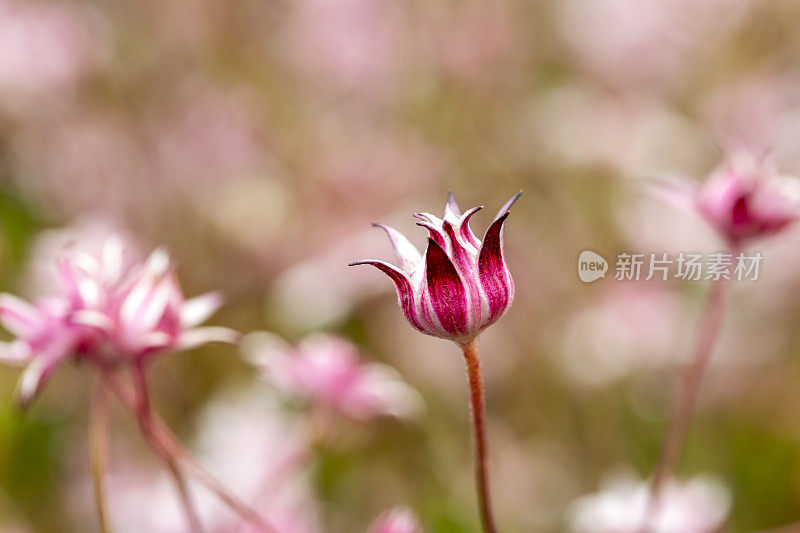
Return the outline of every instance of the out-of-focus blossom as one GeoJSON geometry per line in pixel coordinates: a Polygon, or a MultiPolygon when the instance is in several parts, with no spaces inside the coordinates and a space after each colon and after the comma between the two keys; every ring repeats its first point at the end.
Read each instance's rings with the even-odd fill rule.
{"type": "Polygon", "coordinates": [[[563,38],[578,56],[582,64],[595,75],[602,76],[607,83],[626,89],[644,84],[670,86],[681,80],[690,71],[689,67],[702,58],[702,52],[711,48],[708,43],[723,36],[739,22],[748,2],[732,2],[728,0],[710,0],[706,2],[695,2],[691,0],[677,0],[666,2],[655,0],[644,0],[631,3],[625,0],[601,0],[588,3],[574,0],[559,3],[559,24],[563,38]]]}
{"type": "Polygon", "coordinates": [[[134,207],[144,209],[160,204],[157,196],[163,193],[163,186],[148,174],[150,165],[134,134],[135,127],[128,118],[114,111],[95,113],[76,107],[69,112],[45,116],[37,120],[28,120],[13,141],[10,153],[17,185],[41,205],[45,211],[65,218],[84,215],[89,212],[124,216],[134,207]]]}
{"type": "Polygon", "coordinates": [[[97,56],[98,44],[91,36],[92,29],[86,13],[77,8],[76,4],[33,1],[1,0],[0,5],[0,94],[7,96],[22,96],[63,90],[77,81],[79,77],[90,69],[97,56]]]}
{"type": "Polygon", "coordinates": [[[402,507],[398,507],[385,512],[378,517],[368,529],[368,533],[423,533],[423,530],[414,513],[409,509],[402,507]]]}
{"type": "Polygon", "coordinates": [[[780,161],[797,163],[800,158],[800,149],[795,141],[800,133],[800,82],[795,74],[783,72],[779,74],[767,72],[755,72],[720,85],[710,94],[704,103],[704,121],[722,143],[734,146],[741,145],[757,153],[770,152],[780,161]]]}
{"type": "Polygon", "coordinates": [[[569,375],[584,384],[604,384],[623,377],[636,370],[652,368],[679,362],[675,359],[685,352],[677,342],[686,330],[686,309],[679,298],[667,290],[650,283],[615,284],[591,307],[581,311],[571,319],[564,333],[563,354],[559,358],[569,375]]]}
{"type": "Polygon", "coordinates": [[[316,407],[364,420],[383,415],[403,417],[413,415],[420,409],[421,401],[417,392],[401,380],[393,368],[377,363],[361,363],[357,347],[345,339],[329,335],[316,335],[306,338],[295,348],[269,333],[250,334],[245,340],[245,347],[252,359],[260,368],[266,381],[285,393],[306,400],[316,407]]]}
{"type": "Polygon", "coordinates": [[[574,82],[554,88],[548,92],[537,96],[530,106],[531,112],[519,115],[518,151],[524,154],[530,141],[530,129],[535,129],[548,151],[572,165],[599,165],[620,171],[631,176],[671,173],[703,158],[706,148],[701,129],[665,104],[664,100],[648,94],[631,94],[607,91],[592,84],[574,82]]]}
{"type": "Polygon", "coordinates": [[[19,400],[22,406],[27,406],[41,389],[57,366],[66,358],[73,356],[92,361],[106,368],[124,364],[140,365],[152,355],[166,350],[186,349],[212,341],[235,342],[237,334],[227,328],[197,327],[222,305],[220,295],[212,293],[188,300],[184,298],[168,256],[163,250],[157,249],[145,261],[132,259],[139,254],[130,250],[130,245],[120,237],[112,236],[106,239],[99,253],[93,255],[76,246],[65,248],[56,260],[55,271],[58,287],[53,293],[44,295],[31,304],[9,294],[0,294],[0,323],[17,338],[3,347],[3,358],[8,361],[29,363],[20,381],[19,400]]]}
{"type": "Polygon", "coordinates": [[[658,188],[654,193],[679,205],[699,212],[730,246],[737,247],[747,240],[779,233],[800,216],[800,182],[795,178],[778,174],[770,162],[757,159],[746,152],[736,152],[729,156],[702,186],[687,182],[658,188]]]}
{"type": "Polygon", "coordinates": [[[166,109],[154,109],[149,126],[154,159],[163,178],[173,183],[195,188],[200,184],[223,183],[235,178],[242,178],[257,173],[264,165],[264,148],[259,141],[260,133],[254,121],[256,113],[248,104],[247,99],[235,94],[230,95],[198,83],[187,83],[178,92],[175,103],[166,109]]]}
{"type": "Polygon", "coordinates": [[[644,522],[650,509],[649,484],[630,477],[619,477],[605,484],[598,493],[581,498],[574,503],[571,510],[571,525],[573,533],[638,533],[644,525],[651,533],[713,533],[719,530],[725,519],[730,506],[730,499],[727,489],[720,483],[707,477],[696,477],[686,482],[670,481],[665,488],[658,509],[652,515],[648,524],[644,522]]]}
{"type": "Polygon", "coordinates": [[[363,95],[379,95],[391,87],[391,82],[400,58],[403,21],[399,6],[389,0],[344,0],[333,3],[323,0],[303,0],[293,4],[287,27],[287,41],[290,59],[307,78],[324,85],[355,91],[363,95]]]}
{"type": "Polygon", "coordinates": [[[502,71],[499,67],[508,56],[514,51],[517,37],[514,33],[512,5],[502,1],[455,3],[442,16],[441,27],[431,28],[431,35],[437,40],[439,60],[443,69],[448,73],[466,81],[475,82],[494,80],[513,69],[502,71]]]}
{"type": "Polygon", "coordinates": [[[429,230],[428,246],[424,256],[399,232],[387,226],[381,226],[389,236],[399,263],[399,268],[381,260],[364,260],[355,262],[350,265],[371,264],[388,275],[395,284],[401,309],[413,327],[424,333],[463,344],[472,340],[484,329],[500,318],[511,305],[514,295],[514,283],[503,256],[503,227],[511,207],[522,193],[517,193],[503,206],[488,229],[481,243],[469,228],[469,219],[482,207],[475,207],[463,214],[450,193],[442,219],[427,213],[416,213],[417,224],[429,230]]]}

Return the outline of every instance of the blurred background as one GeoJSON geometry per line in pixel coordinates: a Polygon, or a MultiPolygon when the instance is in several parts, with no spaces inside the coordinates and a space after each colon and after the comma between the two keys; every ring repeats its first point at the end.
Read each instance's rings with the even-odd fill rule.
{"type": "MultiPolygon", "coordinates": [[[[589,248],[611,260],[620,252],[717,251],[721,246],[696,217],[642,199],[636,192],[642,180],[679,174],[703,179],[732,145],[770,152],[785,173],[800,173],[800,3],[792,0],[537,0],[526,2],[499,0],[206,0],[140,1],[0,0],[0,289],[27,297],[38,292],[37,266],[65,237],[125,230],[147,250],[163,244],[172,252],[187,296],[220,289],[228,302],[211,322],[246,332],[268,330],[294,342],[313,332],[336,332],[359,344],[364,360],[389,363],[423,396],[426,410],[414,419],[345,423],[304,472],[304,513],[317,517],[316,531],[361,532],[380,511],[399,503],[413,508],[429,532],[476,533],[478,529],[472,482],[470,435],[463,362],[455,345],[414,332],[399,313],[391,284],[377,270],[345,268],[349,261],[369,257],[393,260],[387,240],[370,222],[393,224],[422,248],[426,234],[409,216],[419,210],[440,215],[449,189],[464,207],[486,205],[472,223],[480,236],[494,213],[516,190],[525,189],[506,226],[506,255],[518,289],[511,312],[482,336],[496,507],[503,532],[565,532],[572,500],[597,490],[608,475],[624,470],[649,475],[663,434],[674,367],[685,354],[706,286],[701,282],[580,282],[575,269],[579,252],[589,248]]],[[[800,229],[763,243],[761,280],[736,285],[721,344],[714,357],[680,474],[711,474],[725,485],[732,498],[730,529],[745,532],[800,519],[800,340],[799,335],[800,229]]],[[[18,368],[0,368],[0,531],[94,531],[86,432],[93,373],[65,364],[26,416],[12,410],[18,368]]],[[[209,446],[235,463],[237,447],[262,441],[237,436],[240,427],[276,428],[272,394],[235,347],[214,345],[161,358],[149,369],[155,406],[192,449],[209,446]]],[[[135,523],[149,477],[160,465],[143,444],[131,416],[115,409],[111,461],[112,514],[122,531],[153,531],[135,523]]],[[[278,430],[250,455],[267,461],[286,440],[278,430]]],[[[145,512],[161,516],[152,501],[145,512]]]]}

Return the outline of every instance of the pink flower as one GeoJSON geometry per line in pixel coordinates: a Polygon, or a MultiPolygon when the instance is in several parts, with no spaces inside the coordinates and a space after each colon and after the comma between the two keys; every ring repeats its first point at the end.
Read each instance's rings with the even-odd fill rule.
{"type": "Polygon", "coordinates": [[[412,511],[406,508],[401,507],[397,507],[381,514],[368,529],[368,533],[422,533],[423,530],[416,517],[412,511]]]}
{"type": "Polygon", "coordinates": [[[416,224],[429,229],[428,246],[423,258],[418,251],[402,234],[390,227],[378,225],[388,234],[399,262],[399,268],[380,260],[366,260],[354,262],[350,265],[371,264],[387,274],[395,284],[402,312],[412,325],[423,333],[465,344],[472,340],[484,329],[499,319],[512,304],[514,293],[514,283],[503,256],[503,227],[511,207],[521,193],[514,195],[502,208],[486,232],[482,242],[478,240],[469,227],[469,219],[482,207],[475,207],[462,214],[451,192],[442,220],[426,212],[413,215],[420,221],[416,224]]]}
{"type": "Polygon", "coordinates": [[[360,420],[366,420],[380,415],[405,416],[414,414],[419,408],[421,400],[415,390],[401,380],[395,371],[386,365],[375,363],[362,364],[356,346],[344,339],[330,335],[314,335],[303,340],[295,349],[271,334],[261,333],[248,336],[246,344],[254,361],[261,369],[266,380],[281,391],[302,398],[316,406],[360,420]]]}
{"type": "Polygon", "coordinates": [[[213,327],[197,328],[222,304],[219,295],[212,293],[185,301],[167,255],[163,250],[155,250],[146,261],[137,260],[129,244],[113,235],[106,240],[100,253],[92,254],[74,247],[63,250],[55,263],[58,286],[53,293],[30,304],[10,294],[0,294],[0,323],[17,338],[12,343],[6,344],[0,357],[6,362],[29,362],[19,385],[19,402],[24,407],[30,404],[60,362],[71,356],[88,359],[105,368],[126,364],[141,365],[150,355],[172,349],[186,349],[211,341],[234,342],[238,335],[229,329],[213,327]]]}
{"type": "Polygon", "coordinates": [[[574,503],[572,509],[571,530],[575,533],[637,533],[646,525],[651,533],[712,533],[718,531],[725,519],[730,506],[730,499],[727,489],[718,482],[704,477],[696,477],[684,483],[670,481],[664,492],[657,511],[647,525],[643,523],[649,510],[649,484],[629,477],[621,477],[605,484],[600,492],[581,498],[574,503]]]}
{"type": "Polygon", "coordinates": [[[701,187],[687,182],[670,188],[662,187],[657,193],[676,204],[696,210],[733,247],[738,247],[743,241],[775,234],[786,228],[800,216],[800,183],[795,178],[779,175],[769,163],[744,152],[738,152],[729,156],[701,187]]]}

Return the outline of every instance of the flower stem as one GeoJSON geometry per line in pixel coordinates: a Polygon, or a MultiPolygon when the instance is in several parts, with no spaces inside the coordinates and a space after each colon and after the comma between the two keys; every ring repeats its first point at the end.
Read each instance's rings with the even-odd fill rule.
{"type": "Polygon", "coordinates": [[[160,441],[154,428],[153,419],[144,371],[140,365],[132,370],[135,394],[134,398],[138,422],[143,434],[150,445],[162,459],[176,486],[191,532],[203,532],[203,527],[189,489],[187,481],[174,454],[160,441]]]}
{"type": "MultiPolygon", "coordinates": [[[[241,518],[261,532],[272,532],[276,531],[260,515],[228,490],[210,473],[196,461],[164,423],[156,414],[151,411],[145,420],[147,427],[142,429],[146,437],[150,436],[152,446],[164,451],[180,464],[196,479],[213,493],[241,518]]],[[[132,412],[136,413],[140,407],[135,394],[121,383],[114,374],[107,372],[105,376],[106,381],[117,396],[132,412]]]]}
{"type": "Polygon", "coordinates": [[[489,462],[486,429],[484,393],[477,347],[477,340],[475,339],[462,345],[463,353],[466,361],[469,385],[475,449],[475,475],[481,520],[484,533],[496,533],[496,528],[493,517],[489,481],[489,462]]]}
{"type": "Polygon", "coordinates": [[[105,474],[107,462],[108,444],[107,434],[109,410],[108,401],[108,390],[105,384],[101,382],[97,386],[95,397],[90,410],[90,456],[94,493],[94,497],[100,533],[110,533],[105,486],[105,474]]]}
{"type": "Polygon", "coordinates": [[[658,509],[665,484],[672,476],[677,466],[684,448],[691,420],[693,416],[700,387],[719,335],[729,292],[730,280],[721,279],[713,282],[698,327],[691,359],[681,372],[679,382],[674,391],[671,411],[661,451],[652,478],[650,492],[650,501],[646,515],[645,528],[658,509]]]}

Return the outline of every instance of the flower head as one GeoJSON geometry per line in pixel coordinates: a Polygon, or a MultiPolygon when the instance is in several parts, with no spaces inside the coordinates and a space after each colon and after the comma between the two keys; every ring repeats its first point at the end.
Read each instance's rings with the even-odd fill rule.
{"type": "Polygon", "coordinates": [[[290,346],[271,334],[261,333],[248,336],[246,343],[253,359],[262,371],[264,378],[277,389],[330,411],[363,420],[382,415],[403,416],[414,414],[419,408],[421,402],[417,392],[403,381],[391,367],[377,363],[361,363],[356,346],[344,339],[330,335],[319,334],[306,338],[296,347],[290,346]]]}
{"type": "Polygon", "coordinates": [[[778,174],[769,162],[757,159],[748,153],[738,152],[732,154],[714,171],[709,179],[701,186],[686,183],[674,188],[661,190],[662,195],[675,203],[695,210],[733,247],[739,246],[743,241],[775,234],[786,228],[800,216],[800,182],[794,178],[778,174]]]}
{"type": "Polygon", "coordinates": [[[671,480],[663,491],[657,512],[653,513],[648,524],[643,523],[650,509],[650,493],[648,483],[623,476],[609,483],[598,493],[581,498],[574,503],[572,509],[572,530],[576,533],[638,533],[644,525],[651,533],[712,533],[718,531],[724,521],[730,506],[729,494],[726,489],[717,482],[703,477],[696,477],[684,483],[671,480]]]}
{"type": "Polygon", "coordinates": [[[423,530],[412,510],[402,507],[397,507],[381,514],[372,524],[368,529],[368,533],[422,533],[423,530]]]}
{"type": "Polygon", "coordinates": [[[469,226],[469,220],[482,207],[475,207],[462,214],[451,192],[442,219],[427,213],[416,213],[417,224],[429,230],[428,245],[424,256],[398,231],[387,226],[378,225],[389,235],[400,267],[378,260],[364,260],[355,262],[350,265],[370,264],[378,268],[389,276],[395,284],[402,312],[412,325],[421,332],[463,344],[472,340],[484,329],[500,318],[511,305],[514,295],[514,283],[503,256],[503,228],[510,209],[521,193],[514,195],[502,208],[486,232],[483,241],[479,241],[469,226]]]}
{"type": "Polygon", "coordinates": [[[90,360],[104,367],[111,367],[123,364],[142,364],[150,355],[170,349],[184,349],[212,341],[234,342],[238,334],[226,328],[196,328],[222,304],[219,295],[212,293],[189,300],[185,300],[166,252],[157,249],[144,261],[138,260],[129,243],[114,235],[105,240],[100,252],[93,254],[75,247],[64,249],[56,260],[55,271],[57,286],[53,292],[31,304],[9,294],[0,294],[0,323],[17,338],[3,347],[0,360],[13,363],[29,363],[20,382],[18,393],[21,406],[28,406],[60,362],[71,356],[90,360]]]}

